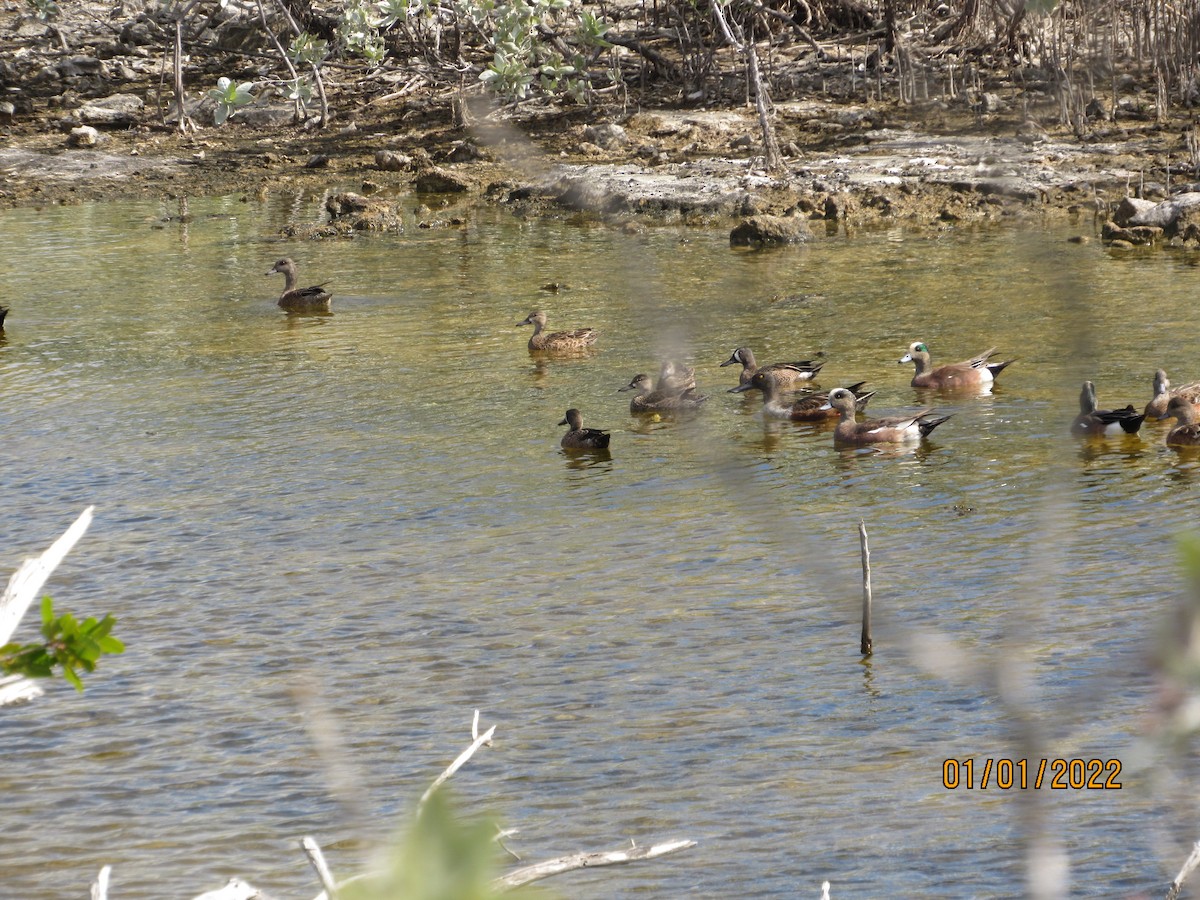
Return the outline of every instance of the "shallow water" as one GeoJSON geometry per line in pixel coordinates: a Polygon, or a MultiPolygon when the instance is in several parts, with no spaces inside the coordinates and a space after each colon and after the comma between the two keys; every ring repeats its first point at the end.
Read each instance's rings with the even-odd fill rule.
{"type": "Polygon", "coordinates": [[[651,228],[635,233],[573,217],[526,220],[498,209],[456,210],[468,224],[323,244],[272,240],[284,224],[317,216],[320,198],[278,197],[259,205],[234,198],[166,204],[111,204],[0,213],[9,330],[1,348],[4,572],[47,545],[89,503],[97,521],[48,586],[58,605],[82,615],[114,612],[127,654],[104,661],[82,697],[65,687],[0,717],[4,806],[0,894],[34,900],[80,894],[106,862],[121,898],[189,897],[237,875],[279,897],[310,897],[319,890],[295,842],[313,834],[340,876],[352,873],[467,741],[474,707],[498,737],[452,780],[460,804],[496,813],[526,860],[687,836],[701,846],[661,862],[560,876],[550,888],[569,897],[818,895],[823,879],[841,896],[1008,897],[1022,892],[1025,816],[1039,808],[1070,857],[1073,894],[1115,897],[1168,883],[1195,838],[1195,809],[1178,801],[1169,755],[1151,738],[1157,694],[1149,658],[1182,588],[1173,537],[1194,524],[1197,462],[1165,449],[1157,424],[1139,438],[1080,444],[1066,434],[1083,378],[1095,380],[1102,405],[1144,404],[1157,365],[1181,382],[1199,377],[1190,340],[1196,258],[1178,254],[1119,254],[1065,240],[1093,226],[822,236],[807,247],[762,254],[730,250],[724,230],[651,228]],[[835,451],[828,428],[761,421],[759,396],[728,394],[737,372],[718,365],[744,343],[764,362],[828,354],[822,387],[868,379],[875,415],[932,403],[955,414],[926,444],[898,452],[835,451]],[[1122,791],[950,791],[942,787],[942,760],[1026,755],[1122,759],[1122,791]],[[1023,655],[1031,668],[1036,746],[1020,743],[1016,717],[984,675],[945,681],[907,647],[930,631],[950,637],[978,664],[1023,655]],[[897,358],[918,338],[946,363],[995,345],[1017,360],[990,396],[935,398],[913,390],[897,358]],[[617,389],[670,353],[693,363],[708,406],[691,421],[639,421],[617,389]],[[596,353],[580,359],[532,360],[516,323],[536,306],[549,310],[551,329],[592,325],[603,332],[596,353]],[[272,305],[281,280],[261,275],[280,254],[298,258],[302,283],[332,281],[334,316],[289,318],[272,305]],[[609,456],[566,456],[555,424],[569,405],[614,434],[609,456]],[[877,653],[859,658],[859,517],[871,528],[877,653]],[[310,723],[334,730],[332,757],[316,751],[310,723]]]}

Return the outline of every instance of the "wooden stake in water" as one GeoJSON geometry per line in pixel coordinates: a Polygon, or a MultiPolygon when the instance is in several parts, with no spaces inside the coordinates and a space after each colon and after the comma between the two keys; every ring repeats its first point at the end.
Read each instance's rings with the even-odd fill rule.
{"type": "Polygon", "coordinates": [[[862,628],[860,640],[860,653],[865,656],[870,656],[873,651],[873,643],[871,631],[871,618],[872,596],[870,561],[870,556],[867,532],[864,521],[860,520],[859,530],[862,567],[863,593],[862,610],[862,628]]]}

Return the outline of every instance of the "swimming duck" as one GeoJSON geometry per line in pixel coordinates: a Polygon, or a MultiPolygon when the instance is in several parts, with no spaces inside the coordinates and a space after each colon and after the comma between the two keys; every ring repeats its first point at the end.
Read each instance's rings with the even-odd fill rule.
{"type": "Polygon", "coordinates": [[[292,258],[281,258],[266,274],[282,273],[285,277],[285,287],[278,301],[280,307],[290,312],[321,312],[330,310],[331,294],[324,290],[324,284],[301,288],[296,288],[296,266],[292,258]]]}
{"type": "Polygon", "coordinates": [[[1154,397],[1146,406],[1144,412],[1146,417],[1159,419],[1167,418],[1167,409],[1170,401],[1173,397],[1180,396],[1195,404],[1200,403],[1200,382],[1194,382],[1173,389],[1164,369],[1158,369],[1155,373],[1153,383],[1154,397]]]}
{"type": "Polygon", "coordinates": [[[698,410],[708,397],[698,394],[692,386],[681,390],[675,388],[657,389],[649,375],[642,373],[635,375],[628,385],[617,390],[621,392],[630,391],[637,391],[630,403],[630,412],[634,414],[660,412],[682,412],[698,410]]]}
{"type": "Polygon", "coordinates": [[[1145,417],[1145,413],[1138,413],[1132,404],[1122,409],[1112,410],[1098,410],[1094,382],[1084,381],[1080,396],[1080,413],[1074,420],[1071,426],[1072,433],[1079,435],[1118,435],[1122,433],[1134,434],[1138,432],[1145,417]]]}
{"type": "Polygon", "coordinates": [[[834,432],[834,444],[859,446],[877,443],[899,443],[916,440],[926,437],[939,425],[946,421],[950,415],[931,418],[934,409],[928,408],[910,416],[888,417],[865,421],[860,423],[855,421],[857,399],[852,391],[845,388],[836,388],[829,393],[828,405],[839,412],[841,419],[834,432]]]}
{"type": "Polygon", "coordinates": [[[720,364],[721,367],[738,364],[743,367],[739,377],[739,385],[747,385],[757,371],[773,371],[780,387],[787,387],[797,382],[812,380],[826,363],[808,360],[786,363],[777,363],[758,367],[752,350],[746,346],[734,350],[728,360],[720,364]]]}
{"type": "Polygon", "coordinates": [[[520,327],[532,324],[535,330],[528,342],[529,351],[561,352],[582,350],[588,347],[596,341],[598,334],[594,329],[586,328],[570,331],[543,333],[547,319],[546,314],[539,310],[535,310],[515,326],[520,327]]]}
{"type": "Polygon", "coordinates": [[[560,442],[561,447],[568,449],[605,449],[609,447],[610,435],[607,431],[603,430],[582,427],[582,416],[578,409],[572,408],[567,410],[564,417],[558,424],[563,425],[569,425],[569,429],[563,436],[560,442]]]}
{"type": "MultiPolygon", "coordinates": [[[[829,404],[829,392],[806,393],[789,403],[779,401],[780,384],[773,371],[762,369],[755,373],[750,381],[728,391],[740,394],[754,388],[761,390],[764,396],[763,413],[769,416],[797,421],[821,421],[839,416],[839,411],[829,404]]],[[[854,395],[856,411],[861,412],[875,392],[860,393],[860,389],[866,382],[860,382],[846,388],[854,395]]]]}
{"type": "Polygon", "coordinates": [[[1181,396],[1175,396],[1169,401],[1165,412],[1160,418],[1175,418],[1179,423],[1167,434],[1166,445],[1176,447],[1193,447],[1200,446],[1200,412],[1194,404],[1186,398],[1181,396]]]}
{"type": "Polygon", "coordinates": [[[933,368],[930,354],[926,344],[918,341],[909,345],[908,352],[897,362],[902,363],[914,362],[916,371],[910,385],[921,388],[937,388],[945,390],[990,384],[1013,360],[989,364],[988,359],[996,352],[996,348],[992,348],[966,361],[933,368]]]}

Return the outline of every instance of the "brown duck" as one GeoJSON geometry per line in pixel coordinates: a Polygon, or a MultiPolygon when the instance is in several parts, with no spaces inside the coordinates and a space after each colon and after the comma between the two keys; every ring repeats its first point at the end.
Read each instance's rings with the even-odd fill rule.
{"type": "Polygon", "coordinates": [[[1153,383],[1154,397],[1146,406],[1144,412],[1147,418],[1163,419],[1167,417],[1167,409],[1170,401],[1173,397],[1180,396],[1185,398],[1193,404],[1200,403],[1200,382],[1193,382],[1176,388],[1172,387],[1164,369],[1158,369],[1155,373],[1153,383]]]}
{"type": "Polygon", "coordinates": [[[1166,411],[1160,418],[1175,418],[1179,423],[1167,434],[1166,445],[1174,447],[1195,447],[1200,446],[1200,411],[1187,397],[1175,396],[1168,403],[1166,411]]]}
{"type": "Polygon", "coordinates": [[[743,386],[749,383],[752,377],[759,371],[771,371],[780,387],[788,387],[795,383],[813,379],[825,363],[821,361],[808,360],[785,363],[777,363],[758,367],[752,350],[748,347],[741,347],[734,350],[728,360],[720,364],[721,367],[738,364],[742,366],[738,383],[743,386]]]}
{"type": "Polygon", "coordinates": [[[535,352],[566,352],[583,350],[591,346],[598,339],[598,332],[591,328],[586,328],[570,331],[543,333],[547,320],[546,314],[539,310],[535,310],[515,326],[533,325],[534,331],[528,342],[528,350],[535,352]]]}
{"type": "MultiPolygon", "coordinates": [[[[755,373],[750,381],[728,391],[738,394],[753,389],[761,390],[764,396],[763,414],[777,418],[811,422],[837,418],[841,413],[829,403],[829,392],[806,393],[790,403],[779,401],[780,385],[773,371],[764,369],[755,373]]],[[[856,411],[861,412],[875,392],[860,392],[865,382],[860,382],[846,388],[854,395],[856,411]]]]}
{"type": "Polygon", "coordinates": [[[924,409],[910,416],[888,417],[859,422],[854,421],[857,400],[853,392],[844,388],[836,388],[829,393],[828,404],[840,414],[841,419],[834,432],[834,442],[839,445],[860,446],[878,443],[901,443],[918,440],[927,436],[939,425],[948,420],[951,416],[932,417],[934,409],[924,409]]]}
{"type": "MultiPolygon", "coordinates": [[[[708,397],[697,393],[694,387],[675,388],[669,385],[666,389],[656,387],[650,376],[643,373],[636,374],[627,386],[617,389],[621,392],[636,391],[630,403],[630,412],[634,414],[653,413],[689,412],[698,410],[708,397]]],[[[660,377],[660,384],[665,380],[660,377]]]]}
{"type": "Polygon", "coordinates": [[[266,274],[282,273],[285,277],[285,287],[277,302],[280,307],[290,312],[329,312],[331,303],[331,294],[324,290],[324,284],[297,289],[296,266],[292,258],[281,258],[266,274]]]}
{"type": "Polygon", "coordinates": [[[934,368],[927,345],[919,341],[909,345],[908,352],[898,361],[901,365],[912,361],[915,365],[915,374],[911,382],[912,387],[951,390],[990,384],[1013,360],[996,363],[987,362],[996,351],[994,347],[966,361],[934,368]]]}
{"type": "Polygon", "coordinates": [[[562,437],[560,444],[564,449],[579,449],[592,450],[609,448],[610,434],[605,430],[582,427],[582,416],[578,409],[572,408],[567,410],[564,417],[558,424],[569,426],[569,430],[562,437]]]}

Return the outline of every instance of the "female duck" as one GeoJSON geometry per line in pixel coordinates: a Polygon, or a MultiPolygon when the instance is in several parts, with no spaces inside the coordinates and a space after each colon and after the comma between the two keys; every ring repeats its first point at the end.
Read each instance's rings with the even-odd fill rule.
{"type": "Polygon", "coordinates": [[[1138,413],[1131,404],[1122,409],[1112,410],[1099,410],[1093,381],[1084,381],[1080,396],[1080,414],[1072,421],[1071,432],[1077,435],[1105,435],[1136,434],[1140,428],[1145,417],[1145,413],[1138,413]]]}
{"type": "Polygon", "coordinates": [[[901,443],[918,440],[927,436],[939,425],[946,421],[950,416],[931,417],[934,409],[926,409],[908,417],[888,417],[860,422],[855,422],[856,398],[853,392],[844,388],[836,388],[829,393],[828,405],[837,410],[841,418],[834,432],[835,445],[860,446],[878,443],[901,443]]]}
{"type": "Polygon", "coordinates": [[[284,258],[277,261],[266,274],[282,273],[285,277],[285,287],[278,301],[280,307],[290,312],[329,312],[331,303],[331,294],[324,290],[324,284],[303,288],[296,288],[296,266],[292,258],[284,258]]]}
{"type": "Polygon", "coordinates": [[[1144,412],[1146,417],[1159,419],[1167,418],[1167,409],[1171,399],[1178,396],[1183,397],[1193,404],[1200,403],[1200,382],[1194,382],[1173,389],[1164,369],[1158,369],[1155,373],[1153,383],[1154,395],[1152,400],[1146,406],[1144,412]]]}
{"type": "Polygon", "coordinates": [[[737,364],[743,365],[739,378],[739,385],[746,386],[758,371],[770,371],[775,375],[779,386],[787,388],[796,383],[813,379],[825,363],[809,360],[786,363],[777,363],[758,367],[752,350],[746,346],[734,350],[728,360],[720,364],[721,367],[737,364]]]}
{"type": "MultiPolygon", "coordinates": [[[[657,389],[649,375],[642,373],[636,374],[628,385],[617,390],[621,392],[636,391],[630,403],[630,412],[634,414],[653,413],[687,412],[698,410],[708,397],[697,393],[693,387],[657,389]]],[[[665,380],[660,378],[660,384],[665,380]]]]}
{"type": "Polygon", "coordinates": [[[543,333],[547,320],[546,314],[539,310],[535,310],[515,326],[520,327],[532,324],[535,330],[528,342],[528,349],[533,352],[564,352],[584,350],[592,345],[598,337],[598,332],[591,328],[549,333],[543,333]]]}
{"type": "MultiPolygon", "coordinates": [[[[733,388],[728,392],[741,393],[753,389],[760,389],[764,396],[764,414],[772,417],[806,422],[821,421],[839,417],[839,411],[829,404],[829,393],[808,393],[797,398],[791,403],[781,402],[778,398],[780,386],[774,372],[764,369],[754,374],[749,382],[733,388]]],[[[866,382],[859,382],[847,388],[854,396],[856,412],[861,412],[875,392],[860,393],[860,389],[866,382]]]]}
{"type": "Polygon", "coordinates": [[[1174,447],[1195,447],[1200,446],[1200,412],[1192,402],[1185,397],[1178,396],[1172,397],[1162,418],[1174,418],[1178,420],[1178,424],[1167,434],[1166,445],[1174,447]]]}
{"type": "Polygon", "coordinates": [[[901,365],[912,361],[915,365],[915,374],[911,382],[912,387],[950,390],[991,384],[1004,368],[1011,364],[1014,360],[997,363],[988,363],[989,358],[996,352],[996,348],[992,348],[966,361],[934,368],[926,343],[917,341],[909,345],[908,352],[898,361],[901,365]]]}
{"type": "Polygon", "coordinates": [[[595,450],[609,448],[610,436],[609,431],[582,427],[582,416],[578,409],[572,408],[567,410],[564,417],[558,424],[569,426],[569,430],[564,434],[560,442],[561,448],[568,449],[595,450]]]}

